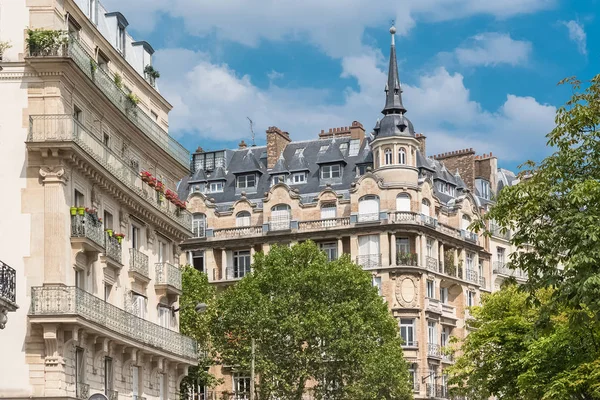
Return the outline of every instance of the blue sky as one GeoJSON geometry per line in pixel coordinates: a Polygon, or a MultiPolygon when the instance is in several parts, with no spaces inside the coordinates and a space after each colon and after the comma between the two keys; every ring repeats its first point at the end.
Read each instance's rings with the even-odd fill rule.
{"type": "Polygon", "coordinates": [[[294,140],[314,139],[321,129],[350,125],[353,120],[359,120],[370,132],[384,104],[384,89],[390,42],[388,30],[391,20],[395,20],[398,31],[396,38],[400,75],[404,90],[404,102],[416,131],[427,135],[428,155],[472,146],[479,153],[494,152],[499,158],[499,164],[511,168],[528,159],[538,160],[549,153],[544,136],[552,129],[555,110],[567,100],[571,89],[555,85],[561,79],[572,74],[587,80],[600,70],[598,42],[590,39],[600,36],[600,26],[596,17],[600,0],[302,0],[222,0],[218,1],[202,0],[103,0],[108,9],[123,12],[130,22],[129,31],[137,40],[148,40],[156,50],[155,65],[162,74],[158,84],[162,93],[175,106],[170,115],[170,131],[189,149],[235,147],[240,140],[251,141],[247,117],[254,119],[257,144],[264,144],[265,128],[275,125],[289,132],[294,140]]]}

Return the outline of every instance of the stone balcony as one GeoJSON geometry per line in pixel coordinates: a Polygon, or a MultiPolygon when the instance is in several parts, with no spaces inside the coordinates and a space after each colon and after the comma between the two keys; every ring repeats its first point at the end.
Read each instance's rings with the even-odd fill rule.
{"type": "Polygon", "coordinates": [[[448,318],[455,319],[457,318],[456,313],[456,309],[454,306],[444,303],[441,304],[442,317],[448,318]]]}
{"type": "Polygon", "coordinates": [[[442,306],[439,300],[432,298],[427,297],[426,299],[425,297],[425,310],[429,312],[432,312],[438,314],[442,314],[442,306]]]}
{"type": "Polygon", "coordinates": [[[154,285],[156,290],[163,291],[167,294],[177,295],[177,296],[182,294],[182,270],[177,266],[167,262],[155,263],[155,280],[154,285]]]}
{"type": "Polygon", "coordinates": [[[30,115],[30,124],[28,138],[28,148],[44,151],[49,147],[53,152],[60,148],[72,150],[80,153],[84,157],[94,159],[109,175],[117,180],[133,193],[138,201],[142,201],[144,206],[155,210],[180,226],[187,232],[191,232],[191,214],[185,210],[180,210],[169,201],[161,201],[155,190],[142,181],[139,170],[133,169],[131,162],[115,152],[101,141],[98,137],[70,115],[66,114],[57,115],[30,115]]]}
{"type": "Polygon", "coordinates": [[[142,348],[146,351],[154,352],[159,356],[169,356],[189,365],[197,364],[197,344],[193,339],[127,312],[81,289],[71,286],[51,285],[36,287],[31,288],[31,305],[29,313],[29,317],[32,323],[47,324],[54,326],[59,323],[81,326],[92,334],[106,337],[119,345],[142,348]]]}
{"type": "Polygon", "coordinates": [[[7,322],[7,313],[16,311],[18,307],[16,303],[16,274],[15,270],[0,260],[0,329],[4,329],[7,322]]]}
{"type": "Polygon", "coordinates": [[[76,37],[69,35],[67,44],[48,51],[40,52],[30,49],[27,59],[31,62],[35,62],[41,59],[46,62],[50,62],[54,59],[68,58],[72,60],[77,66],[106,97],[122,114],[146,136],[160,148],[165,150],[170,156],[187,169],[189,165],[190,156],[187,150],[156,123],[151,116],[142,111],[129,99],[128,95],[120,86],[116,84],[114,75],[99,67],[93,56],[88,53],[76,37]]]}

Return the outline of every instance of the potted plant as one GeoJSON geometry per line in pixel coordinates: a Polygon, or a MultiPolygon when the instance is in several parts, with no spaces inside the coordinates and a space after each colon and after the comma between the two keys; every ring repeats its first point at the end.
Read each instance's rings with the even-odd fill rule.
{"type": "Polygon", "coordinates": [[[68,37],[64,31],[57,30],[39,29],[33,30],[28,28],[26,41],[30,56],[58,56],[62,55],[60,52],[68,42],[68,37]]]}
{"type": "Polygon", "coordinates": [[[116,233],[115,235],[114,233],[114,238],[115,236],[120,244],[121,244],[123,239],[124,239],[125,235],[126,234],[120,233],[116,233]]]}
{"type": "Polygon", "coordinates": [[[94,79],[95,73],[97,69],[97,67],[96,62],[92,59],[90,59],[90,67],[92,78],[93,79],[94,79]]]}
{"type": "Polygon", "coordinates": [[[0,41],[0,61],[2,61],[3,57],[3,53],[8,49],[12,47],[12,44],[8,41],[0,41]]]}
{"type": "Polygon", "coordinates": [[[145,66],[144,71],[146,78],[152,86],[155,86],[155,80],[159,78],[161,76],[160,75],[159,71],[155,70],[153,66],[151,65],[147,65],[145,66]]]}
{"type": "Polygon", "coordinates": [[[108,235],[109,237],[113,237],[113,230],[111,229],[105,229],[105,231],[108,235]]]}
{"type": "Polygon", "coordinates": [[[122,89],[123,84],[122,83],[122,78],[120,74],[116,73],[115,72],[114,78],[114,82],[116,86],[120,89],[122,89]]]}
{"type": "Polygon", "coordinates": [[[131,92],[127,94],[127,97],[132,106],[136,106],[139,102],[140,100],[138,96],[132,92],[131,92]]]}
{"type": "Polygon", "coordinates": [[[72,206],[71,208],[70,206],[70,212],[71,216],[75,216],[77,213],[77,207],[72,206]]]}
{"type": "Polygon", "coordinates": [[[146,171],[141,171],[140,173],[142,181],[148,183],[153,179],[153,177],[150,172],[146,171]]]}
{"type": "Polygon", "coordinates": [[[84,207],[78,207],[77,210],[78,215],[83,216],[85,214],[86,208],[84,207]]]}
{"type": "Polygon", "coordinates": [[[164,193],[164,184],[162,182],[158,181],[156,183],[156,191],[162,194],[164,193]]]}

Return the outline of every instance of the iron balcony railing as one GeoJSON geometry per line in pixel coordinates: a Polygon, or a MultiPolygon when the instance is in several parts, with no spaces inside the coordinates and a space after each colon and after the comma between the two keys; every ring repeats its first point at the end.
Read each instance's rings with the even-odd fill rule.
{"type": "Polygon", "coordinates": [[[86,212],[82,215],[71,215],[71,237],[85,238],[89,239],[104,249],[105,245],[105,239],[102,224],[95,215],[86,212]]]}
{"type": "Polygon", "coordinates": [[[411,253],[399,252],[396,256],[396,265],[401,266],[418,266],[418,255],[415,253],[411,253]]]}
{"type": "Polygon", "coordinates": [[[439,263],[437,259],[433,257],[429,256],[426,256],[426,268],[431,271],[435,272],[439,272],[439,263]]]}
{"type": "Polygon", "coordinates": [[[437,397],[437,393],[436,389],[437,389],[435,384],[427,383],[426,386],[426,395],[431,398],[433,398],[437,397]]]}
{"type": "Polygon", "coordinates": [[[479,283],[480,287],[485,289],[486,288],[487,288],[486,284],[486,280],[485,277],[481,276],[479,278],[479,283]]]}
{"type": "Polygon", "coordinates": [[[490,231],[492,235],[492,236],[506,240],[510,240],[511,233],[510,230],[501,228],[499,225],[494,224],[490,224],[490,231]]]}
{"type": "Polygon", "coordinates": [[[233,238],[239,238],[252,236],[263,235],[263,229],[262,224],[258,226],[250,226],[230,228],[217,229],[213,230],[213,237],[226,239],[233,238]]]}
{"type": "Polygon", "coordinates": [[[478,239],[478,235],[476,233],[468,231],[469,230],[461,230],[461,237],[466,240],[470,242],[477,243],[478,239]]]}
{"type": "Polygon", "coordinates": [[[32,292],[30,316],[75,316],[83,318],[102,327],[139,342],[171,353],[195,362],[197,358],[197,343],[192,339],[172,330],[153,323],[121,309],[77,287],[56,285],[48,285],[48,286],[32,287],[32,292]]]}
{"type": "Polygon", "coordinates": [[[182,274],[181,269],[177,266],[167,262],[161,262],[155,264],[155,275],[156,273],[155,282],[156,285],[168,285],[173,287],[178,290],[182,290],[182,274]]]}
{"type": "Polygon", "coordinates": [[[290,230],[291,228],[291,218],[288,216],[274,216],[276,217],[271,217],[269,220],[269,230],[271,231],[275,231],[290,230]]]}
{"type": "Polygon", "coordinates": [[[116,153],[100,140],[96,134],[92,133],[80,122],[67,113],[57,115],[30,115],[30,124],[28,138],[29,143],[46,143],[73,142],[84,152],[105,168],[109,173],[157,210],[166,215],[172,220],[191,231],[191,214],[186,210],[180,210],[169,201],[159,202],[155,190],[142,181],[139,170],[133,168],[131,160],[127,160],[124,156],[116,153]]]}
{"type": "Polygon", "coordinates": [[[413,392],[419,392],[420,390],[420,386],[419,382],[415,381],[414,380],[411,384],[413,392]]]}
{"type": "Polygon", "coordinates": [[[438,222],[436,218],[423,214],[421,214],[421,220],[424,225],[429,226],[433,228],[437,228],[438,224],[438,222]]]}
{"type": "Polygon", "coordinates": [[[466,280],[474,283],[478,283],[478,272],[472,269],[468,268],[466,270],[466,280]]]}
{"type": "Polygon", "coordinates": [[[381,261],[381,254],[367,254],[365,255],[358,255],[356,258],[356,264],[360,266],[364,269],[369,269],[380,268],[382,264],[381,261]]]}
{"type": "Polygon", "coordinates": [[[130,248],[130,257],[129,268],[130,272],[136,272],[145,277],[149,279],[149,273],[148,256],[140,251],[134,248],[130,248]]]}
{"type": "Polygon", "coordinates": [[[16,274],[15,270],[0,260],[0,298],[7,300],[12,303],[16,303],[16,274]]]}
{"type": "Polygon", "coordinates": [[[497,261],[493,263],[493,272],[497,274],[514,277],[518,278],[527,279],[528,277],[527,273],[520,269],[513,269],[508,267],[505,262],[497,261]]]}
{"type": "Polygon", "coordinates": [[[67,45],[43,51],[30,48],[29,57],[45,57],[54,56],[71,58],[80,69],[94,84],[126,117],[130,121],[151,140],[187,169],[190,161],[190,155],[187,150],[156,123],[149,115],[144,112],[130,99],[128,94],[116,83],[115,76],[99,67],[93,56],[88,53],[76,37],[69,35],[67,45]]]}
{"type": "Polygon", "coordinates": [[[416,223],[417,221],[417,214],[412,212],[400,211],[397,211],[393,212],[389,212],[388,215],[388,219],[390,223],[416,223]]]}
{"type": "Polygon", "coordinates": [[[105,244],[106,242],[105,251],[105,255],[117,263],[122,264],[122,245],[115,236],[109,236],[108,233],[105,233],[105,244]]]}
{"type": "Polygon", "coordinates": [[[380,219],[380,214],[378,213],[358,213],[357,220],[359,223],[362,222],[372,222],[379,221],[380,219]]]}
{"type": "Polygon", "coordinates": [[[440,357],[442,356],[441,347],[440,345],[433,343],[428,343],[428,345],[427,352],[428,356],[436,357],[440,357]]]}
{"type": "Polygon", "coordinates": [[[299,222],[298,227],[298,231],[304,231],[321,230],[330,228],[345,227],[350,226],[350,217],[343,217],[341,218],[333,218],[299,222]]]}

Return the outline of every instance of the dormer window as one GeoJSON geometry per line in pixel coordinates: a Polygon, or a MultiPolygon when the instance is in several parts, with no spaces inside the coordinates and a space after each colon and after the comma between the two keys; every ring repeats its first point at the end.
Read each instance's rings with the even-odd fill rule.
{"type": "Polygon", "coordinates": [[[455,190],[454,186],[451,185],[446,182],[440,181],[437,186],[439,191],[442,193],[447,194],[453,196],[455,195],[455,190]]]}
{"type": "Polygon", "coordinates": [[[491,194],[490,185],[489,181],[483,179],[477,178],[475,181],[476,187],[481,197],[485,199],[490,200],[491,198],[491,194]]]}
{"type": "Polygon", "coordinates": [[[406,151],[404,148],[400,148],[398,154],[398,163],[401,165],[405,165],[406,163],[406,151]]]}
{"type": "Polygon", "coordinates": [[[356,176],[359,177],[363,175],[367,172],[367,165],[358,165],[356,168],[356,176]]]}
{"type": "Polygon", "coordinates": [[[276,185],[280,183],[285,183],[286,181],[286,176],[283,174],[279,175],[274,175],[272,178],[272,186],[276,185]]]}
{"type": "Polygon", "coordinates": [[[122,24],[117,24],[117,36],[116,47],[119,52],[123,55],[125,55],[125,46],[126,30],[125,26],[121,25],[122,24]]]}
{"type": "Polygon", "coordinates": [[[299,173],[294,173],[292,177],[292,183],[295,184],[301,184],[306,183],[306,174],[305,172],[301,172],[299,173]]]}
{"type": "Polygon", "coordinates": [[[239,189],[244,189],[255,188],[256,184],[256,175],[254,174],[248,174],[246,175],[242,175],[237,177],[237,182],[236,187],[239,189]]]}
{"type": "Polygon", "coordinates": [[[321,179],[331,179],[340,178],[341,176],[341,168],[339,164],[335,164],[333,165],[325,165],[321,167],[321,179]]]}
{"type": "Polygon", "coordinates": [[[217,181],[219,182],[211,182],[210,185],[210,192],[212,193],[223,192],[223,189],[224,185],[222,181],[217,181]]]}

